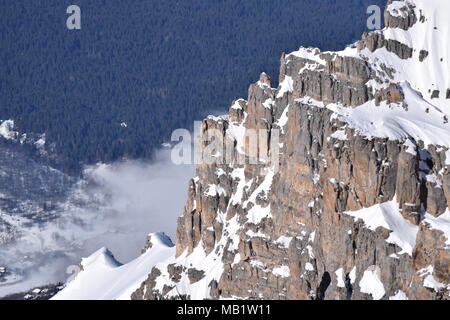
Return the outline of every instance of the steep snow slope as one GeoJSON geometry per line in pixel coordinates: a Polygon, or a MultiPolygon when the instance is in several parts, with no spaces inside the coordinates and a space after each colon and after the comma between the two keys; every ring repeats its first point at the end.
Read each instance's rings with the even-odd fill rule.
{"type": "MultiPolygon", "coordinates": [[[[450,148],[450,20],[447,15],[450,10],[450,2],[443,0],[403,0],[394,2],[386,8],[389,13],[394,16],[403,14],[398,10],[406,5],[413,7],[414,13],[418,20],[413,26],[407,29],[387,27],[373,33],[381,35],[388,40],[393,40],[405,45],[413,50],[411,58],[403,59],[393,52],[389,52],[385,47],[379,48],[372,52],[368,49],[358,50],[356,44],[336,53],[340,56],[359,58],[365,60],[372,70],[376,70],[381,81],[370,80],[368,84],[372,89],[374,93],[381,89],[385,89],[392,83],[397,83],[401,86],[405,104],[388,104],[382,101],[380,106],[376,106],[374,99],[356,108],[346,107],[342,105],[331,104],[325,105],[364,137],[384,137],[394,140],[403,140],[410,138],[424,142],[425,146],[434,145],[450,148]],[[420,57],[422,51],[427,52],[427,56],[421,61],[420,57]],[[385,70],[392,70],[391,75],[385,70]]],[[[313,51],[307,48],[301,48],[297,51],[290,54],[313,61],[317,64],[308,68],[314,70],[326,64],[319,56],[330,52],[313,51]]],[[[321,102],[302,98],[306,101],[312,102],[319,106],[325,106],[321,102]]],[[[287,84],[283,84],[280,91],[286,90],[287,84]]]]}
{"type": "Polygon", "coordinates": [[[447,91],[450,87],[450,48],[449,44],[450,32],[450,21],[447,16],[450,9],[450,2],[443,0],[412,0],[404,1],[400,0],[392,3],[386,10],[393,16],[398,15],[398,8],[406,6],[412,6],[415,15],[418,20],[413,26],[407,29],[387,27],[377,32],[389,40],[395,40],[413,49],[412,58],[403,59],[381,47],[373,52],[366,49],[359,53],[354,49],[347,49],[338,53],[343,55],[364,57],[368,58],[371,64],[382,63],[395,69],[392,81],[399,82],[408,82],[413,90],[420,92],[424,100],[444,113],[450,116],[450,104],[446,95],[447,91]],[[435,89],[439,91],[439,97],[432,98],[432,93],[435,89]],[[421,51],[426,52],[426,57],[421,60],[421,51]]]}
{"type": "Polygon", "coordinates": [[[160,261],[164,261],[173,256],[174,252],[173,244],[170,239],[162,233],[149,234],[149,240],[151,244],[151,248],[147,249],[143,254],[136,259],[124,265],[117,261],[108,249],[102,248],[87,258],[82,259],[80,266],[81,271],[71,282],[67,283],[66,287],[51,299],[58,300],[116,300],[129,299],[131,295],[147,277],[149,270],[160,261]]]}
{"type": "MultiPolygon", "coordinates": [[[[450,47],[449,43],[450,35],[450,21],[449,17],[450,7],[450,2],[443,0],[415,0],[405,2],[413,6],[416,17],[420,20],[407,30],[403,30],[399,28],[387,28],[381,31],[385,38],[396,40],[414,49],[412,58],[401,61],[397,60],[393,55],[387,55],[385,51],[375,51],[371,58],[375,59],[377,58],[384,62],[395,66],[397,72],[395,78],[397,82],[408,81],[413,89],[422,93],[424,100],[441,110],[448,115],[450,115],[450,102],[446,97],[446,92],[450,87],[450,47]],[[419,59],[421,50],[427,51],[428,55],[421,63],[419,59]],[[431,93],[435,90],[440,90],[439,98],[431,98],[431,93]]],[[[387,9],[395,16],[395,7],[396,1],[387,9]]]]}

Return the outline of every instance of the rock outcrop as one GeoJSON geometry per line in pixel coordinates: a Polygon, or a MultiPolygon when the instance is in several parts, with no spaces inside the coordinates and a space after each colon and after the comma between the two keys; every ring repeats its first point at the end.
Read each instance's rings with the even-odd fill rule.
{"type": "MultiPolygon", "coordinates": [[[[270,77],[263,73],[258,82],[250,86],[248,99],[235,101],[226,117],[208,117],[202,122],[200,144],[203,152],[212,144],[208,137],[213,131],[226,148],[214,154],[217,161],[197,165],[197,177],[190,181],[187,205],[177,224],[176,257],[153,268],[148,278],[133,295],[134,299],[189,298],[294,299],[449,299],[450,281],[450,247],[449,236],[450,214],[450,125],[442,121],[450,112],[436,107],[393,65],[374,55],[380,52],[395,55],[397,59],[419,63],[432,59],[432,52],[415,57],[415,49],[377,31],[367,34],[351,48],[335,53],[303,48],[281,58],[280,85],[277,89],[271,87],[270,77]],[[423,130],[438,130],[438,135],[422,134],[416,124],[426,117],[430,118],[430,125],[420,122],[423,130]],[[259,132],[255,139],[246,139],[245,132],[259,132]]],[[[402,1],[390,4],[385,15],[386,27],[407,32],[416,24],[431,19],[423,9],[421,1],[402,1]]]]}

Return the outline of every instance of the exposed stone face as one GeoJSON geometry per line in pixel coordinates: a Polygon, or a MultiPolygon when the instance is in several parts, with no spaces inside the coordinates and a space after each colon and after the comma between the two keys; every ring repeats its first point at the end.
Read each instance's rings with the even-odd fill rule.
{"type": "MultiPolygon", "coordinates": [[[[268,75],[262,74],[258,82],[250,86],[248,99],[234,102],[228,118],[207,118],[201,126],[201,148],[208,148],[207,129],[217,129],[222,140],[233,146],[230,161],[198,165],[196,178],[190,181],[187,203],[182,217],[178,220],[176,250],[177,256],[185,258],[196,249],[223,262],[223,270],[216,279],[189,265],[182,267],[171,264],[154,269],[133,298],[154,299],[164,297],[183,276],[192,284],[207,280],[210,298],[293,299],[373,299],[360,285],[367,274],[374,275],[382,282],[385,293],[379,298],[388,299],[401,291],[410,299],[448,299],[450,286],[450,252],[443,232],[431,226],[429,216],[437,219],[450,209],[450,170],[445,149],[408,138],[401,141],[363,136],[338,117],[329,109],[309,101],[313,99],[325,105],[333,103],[354,107],[371,100],[399,104],[404,100],[403,92],[393,80],[395,71],[381,65],[382,76],[362,59],[311,50],[308,56],[282,55],[280,71],[280,89],[272,89],[268,75]],[[371,228],[360,219],[356,219],[349,213],[388,204],[398,205],[400,221],[416,232],[415,243],[409,252],[391,239],[393,232],[382,226],[371,228]],[[259,129],[267,135],[255,141],[258,158],[266,159],[274,152],[279,152],[278,171],[265,161],[253,164],[239,164],[238,158],[251,158],[251,144],[244,142],[241,150],[231,128],[259,129]],[[166,272],[171,281],[161,290],[155,291],[155,280],[166,272]],[[267,138],[280,129],[279,150],[274,150],[267,138]],[[375,91],[368,87],[369,80],[388,81],[384,89],[375,91]],[[426,278],[431,277],[443,285],[437,290],[423,286],[426,278]],[[216,192],[209,192],[211,186],[216,186],[216,192]]],[[[384,39],[380,33],[365,34],[357,49],[374,51],[382,47],[404,59],[412,57],[412,49],[393,41],[384,39]]],[[[407,8],[403,16],[386,15],[386,26],[408,30],[417,20],[413,10],[407,8]]]]}
{"type": "Polygon", "coordinates": [[[431,95],[431,99],[438,98],[439,98],[440,92],[439,90],[433,90],[432,94],[431,95]]]}
{"type": "Polygon", "coordinates": [[[181,274],[184,268],[182,265],[170,264],[169,266],[168,264],[167,270],[169,274],[171,280],[175,282],[179,282],[181,278],[181,274]]]}
{"type": "Polygon", "coordinates": [[[270,89],[272,86],[272,85],[270,77],[265,73],[261,73],[259,81],[261,85],[262,84],[268,86],[270,89]]]}
{"type": "Polygon", "coordinates": [[[154,289],[156,286],[156,279],[161,275],[161,271],[157,268],[153,268],[150,273],[148,277],[144,282],[140,288],[132,294],[131,298],[134,300],[157,300],[161,297],[162,293],[159,292],[154,289]],[[148,289],[151,289],[151,291],[148,291],[148,289]]]}
{"type": "Polygon", "coordinates": [[[188,275],[190,282],[190,283],[194,283],[200,281],[204,276],[205,272],[202,270],[198,270],[194,268],[190,268],[189,270],[188,268],[188,275]]]}
{"type": "Polygon", "coordinates": [[[422,62],[428,57],[429,53],[429,52],[425,50],[421,50],[419,54],[419,58],[420,62],[422,62]]]}
{"type": "Polygon", "coordinates": [[[447,203],[449,210],[450,208],[450,168],[447,167],[444,172],[442,177],[443,183],[443,187],[445,198],[447,199],[447,203]]]}
{"type": "Polygon", "coordinates": [[[231,107],[229,111],[229,121],[232,122],[236,122],[241,123],[244,119],[244,110],[246,106],[247,102],[245,100],[241,99],[236,101],[233,104],[234,107],[231,107]]]}
{"type": "Polygon", "coordinates": [[[366,64],[363,60],[350,57],[342,57],[330,54],[318,54],[325,64],[319,66],[313,61],[304,58],[291,55],[282,59],[281,72],[285,74],[280,79],[288,76],[294,79],[293,86],[293,99],[307,96],[319,101],[326,103],[342,103],[346,105],[353,106],[359,105],[369,100],[369,88],[365,85],[370,78],[370,71],[366,64]]]}
{"type": "Polygon", "coordinates": [[[407,219],[416,224],[420,221],[420,213],[422,201],[421,196],[421,184],[419,178],[417,155],[413,155],[405,151],[400,154],[398,161],[398,167],[399,169],[397,179],[397,199],[399,203],[399,206],[402,211],[402,215],[407,219]]]}
{"type": "MultiPolygon", "coordinates": [[[[393,28],[400,28],[404,30],[407,30],[413,26],[417,22],[417,18],[414,11],[414,7],[410,4],[399,9],[396,16],[392,15],[387,9],[384,16],[386,27],[393,28]]],[[[389,0],[388,5],[393,2],[389,0]]]]}
{"type": "Polygon", "coordinates": [[[357,48],[361,51],[366,48],[372,52],[378,49],[386,48],[386,50],[395,54],[402,59],[407,59],[411,58],[413,53],[413,49],[402,43],[398,41],[390,39],[386,39],[382,33],[374,32],[369,33],[363,33],[362,40],[357,43],[357,48]]]}

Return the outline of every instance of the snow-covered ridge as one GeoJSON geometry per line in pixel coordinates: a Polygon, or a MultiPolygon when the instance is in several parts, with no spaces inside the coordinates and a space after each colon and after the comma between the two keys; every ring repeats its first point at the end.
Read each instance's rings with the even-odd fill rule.
{"type": "Polygon", "coordinates": [[[82,259],[80,266],[80,270],[72,280],[66,284],[66,287],[51,299],[58,300],[117,300],[130,299],[131,295],[141,284],[147,278],[150,269],[161,261],[167,260],[174,255],[174,246],[170,239],[165,235],[161,233],[156,233],[148,235],[153,246],[140,256],[134,260],[124,265],[117,261],[109,250],[105,248],[101,248],[90,256],[82,259]]]}
{"type": "MultiPolygon", "coordinates": [[[[339,52],[321,52],[317,49],[301,47],[298,51],[290,53],[286,57],[294,56],[314,62],[314,66],[307,64],[299,73],[307,69],[313,70],[326,65],[322,55],[350,57],[364,60],[372,71],[381,79],[382,83],[371,80],[365,84],[374,91],[385,89],[391,84],[395,84],[400,88],[404,98],[404,104],[388,104],[382,102],[380,106],[373,100],[357,107],[348,107],[337,104],[324,105],[320,100],[312,103],[318,106],[324,106],[335,112],[339,119],[347,123],[360,134],[369,138],[378,137],[404,141],[411,138],[415,142],[423,141],[425,146],[434,145],[449,148],[447,164],[450,164],[450,22],[447,15],[450,10],[450,1],[440,0],[400,0],[392,2],[386,9],[393,16],[404,18],[406,13],[413,9],[416,20],[413,26],[407,29],[387,27],[371,33],[383,35],[386,40],[393,40],[405,45],[413,50],[412,58],[402,59],[393,52],[389,52],[384,46],[371,52],[367,47],[360,52],[355,44],[339,52]],[[392,70],[389,74],[385,70],[392,70]]],[[[278,88],[279,96],[293,91],[292,80],[287,77],[278,88]]]]}
{"type": "Polygon", "coordinates": [[[409,0],[407,1],[395,1],[387,8],[390,12],[401,5],[405,6],[409,5],[413,6],[415,15],[417,19],[416,23],[406,31],[399,28],[386,28],[381,31],[386,39],[392,39],[404,44],[413,49],[413,57],[402,61],[397,60],[391,55],[387,55],[384,51],[375,52],[368,57],[372,59],[378,58],[396,68],[395,80],[398,82],[408,81],[413,89],[421,93],[425,101],[433,105],[444,113],[450,116],[450,99],[447,98],[447,90],[450,90],[450,21],[448,18],[448,12],[450,12],[450,2],[445,0],[409,0]],[[421,62],[419,58],[422,50],[428,53],[426,58],[421,62]],[[432,94],[435,90],[439,91],[439,97],[432,98],[432,94]]]}
{"type": "Polygon", "coordinates": [[[370,101],[362,105],[355,108],[345,107],[341,105],[331,104],[326,107],[335,112],[336,116],[342,121],[348,123],[350,128],[355,129],[359,134],[368,138],[378,137],[392,140],[405,141],[412,138],[415,142],[423,141],[426,147],[433,145],[450,148],[450,124],[445,121],[445,115],[443,112],[421,98],[416,91],[412,90],[408,82],[404,82],[400,84],[405,96],[405,100],[409,110],[405,110],[402,106],[393,104],[388,104],[383,101],[379,106],[375,105],[374,101],[370,101]]]}

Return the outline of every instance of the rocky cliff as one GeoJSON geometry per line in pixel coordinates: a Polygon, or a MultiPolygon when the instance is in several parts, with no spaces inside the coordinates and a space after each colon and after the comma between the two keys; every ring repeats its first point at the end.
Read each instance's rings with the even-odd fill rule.
{"type": "Polygon", "coordinates": [[[209,117],[202,122],[200,139],[203,152],[211,142],[207,137],[213,129],[225,145],[233,147],[231,152],[215,152],[216,162],[198,164],[196,177],[190,181],[188,202],[177,226],[176,256],[156,265],[139,289],[131,296],[135,299],[185,298],[198,299],[238,298],[243,299],[450,299],[450,145],[450,75],[449,24],[446,20],[443,0],[390,1],[385,13],[385,29],[364,34],[360,41],[340,52],[322,52],[314,48],[301,48],[295,52],[282,55],[278,88],[273,88],[269,76],[262,74],[258,82],[250,86],[247,100],[234,101],[227,116],[209,117]],[[260,133],[255,140],[248,139],[246,134],[254,129],[260,133]]]}

